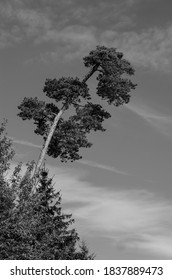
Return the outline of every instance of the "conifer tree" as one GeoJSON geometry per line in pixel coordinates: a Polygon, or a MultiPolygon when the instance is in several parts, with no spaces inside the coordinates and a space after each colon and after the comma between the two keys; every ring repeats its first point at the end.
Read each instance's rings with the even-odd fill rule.
{"type": "Polygon", "coordinates": [[[86,135],[92,131],[106,131],[102,124],[104,120],[110,118],[110,113],[103,109],[102,105],[93,103],[93,94],[90,94],[87,82],[94,73],[97,73],[97,85],[96,94],[110,105],[119,106],[129,102],[130,98],[130,91],[136,87],[127,76],[134,75],[134,70],[130,63],[124,58],[122,52],[117,52],[115,48],[109,48],[102,46],[98,46],[95,50],[91,51],[88,56],[84,57],[84,64],[89,70],[88,74],[81,81],[77,76],[76,78],[68,77],[63,77],[59,79],[46,79],[43,91],[47,96],[55,101],[55,103],[47,103],[43,101],[39,101],[37,97],[33,98],[25,98],[18,107],[20,111],[17,115],[24,120],[33,120],[36,125],[35,133],[43,137],[44,143],[35,169],[34,176],[38,175],[46,153],[54,158],[58,157],[63,161],[71,160],[72,161],[78,160],[82,157],[79,154],[79,149],[91,147],[92,144],[88,140],[86,135]],[[67,119],[63,119],[64,112],[72,108],[76,112],[67,119]]]}
{"type": "Polygon", "coordinates": [[[12,147],[12,142],[7,137],[5,133],[5,123],[3,123],[0,129],[0,260],[11,259],[21,260],[26,259],[30,260],[37,259],[59,259],[63,260],[68,259],[87,259],[85,260],[93,259],[93,255],[90,255],[87,246],[79,242],[79,237],[76,231],[72,226],[74,222],[71,214],[63,214],[61,207],[61,197],[60,192],[55,192],[51,179],[48,178],[48,171],[45,167],[41,169],[39,182],[36,191],[32,192],[31,174],[34,167],[34,161],[27,164],[27,171],[24,177],[21,175],[22,163],[20,163],[16,166],[11,178],[6,178],[5,173],[10,167],[9,161],[13,158],[14,154],[12,147]]]}
{"type": "MultiPolygon", "coordinates": [[[[1,250],[0,254],[0,258],[7,259],[27,259],[62,260],[93,259],[93,255],[89,255],[88,248],[82,242],[78,250],[79,241],[80,239],[76,231],[72,226],[74,222],[71,214],[66,214],[62,213],[61,204],[61,197],[60,192],[55,192],[52,183],[52,179],[48,179],[48,170],[41,168],[39,183],[34,193],[31,193],[32,185],[30,179],[30,172],[28,172],[24,180],[21,177],[21,181],[18,186],[17,200],[8,223],[8,228],[6,228],[6,234],[2,238],[4,250],[1,250]]],[[[29,171],[32,171],[33,165],[31,162],[28,166],[29,171]]],[[[15,185],[15,190],[17,189],[15,185]]]]}

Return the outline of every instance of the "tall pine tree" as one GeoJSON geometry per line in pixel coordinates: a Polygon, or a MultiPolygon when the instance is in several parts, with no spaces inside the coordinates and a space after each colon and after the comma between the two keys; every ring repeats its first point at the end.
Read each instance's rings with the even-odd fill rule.
{"type": "Polygon", "coordinates": [[[136,84],[132,83],[128,77],[134,74],[134,70],[130,63],[124,58],[122,52],[117,52],[115,48],[109,48],[102,46],[98,46],[95,50],[91,51],[88,56],[84,57],[84,65],[90,70],[81,81],[77,76],[76,78],[68,77],[63,77],[59,79],[46,79],[43,91],[48,97],[54,100],[54,103],[47,103],[36,98],[25,98],[18,107],[20,111],[17,115],[24,120],[33,120],[36,125],[35,133],[43,137],[44,142],[35,170],[33,178],[37,176],[41,167],[46,154],[55,158],[59,157],[61,161],[76,160],[80,160],[79,149],[91,147],[92,143],[88,142],[87,135],[92,131],[106,131],[102,125],[103,121],[111,116],[101,105],[93,103],[93,94],[90,94],[87,82],[95,72],[97,75],[97,85],[96,94],[110,105],[119,106],[129,102],[130,98],[130,91],[136,88],[136,84]],[[67,120],[63,118],[64,113],[71,108],[75,112],[67,120]]]}

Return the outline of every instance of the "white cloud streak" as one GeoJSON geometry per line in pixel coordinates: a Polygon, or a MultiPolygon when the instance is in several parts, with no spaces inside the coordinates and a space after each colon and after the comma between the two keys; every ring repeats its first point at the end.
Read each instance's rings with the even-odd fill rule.
{"type": "Polygon", "coordinates": [[[40,148],[42,147],[39,145],[37,145],[31,142],[22,140],[16,139],[12,137],[9,137],[14,143],[24,145],[29,147],[40,148]]]}
{"type": "Polygon", "coordinates": [[[130,244],[127,244],[128,249],[129,248],[133,248],[134,247],[138,249],[138,250],[142,250],[147,251],[151,253],[152,251],[156,254],[161,255],[163,255],[168,258],[171,259],[172,255],[171,248],[172,250],[172,240],[170,232],[166,235],[167,234],[157,234],[156,236],[156,232],[154,235],[146,234],[141,235],[141,238],[142,242],[136,241],[130,244]]]}
{"type": "MultiPolygon", "coordinates": [[[[79,160],[78,163],[81,164],[92,167],[100,168],[101,169],[114,172],[122,175],[131,175],[128,173],[123,171],[116,168],[112,166],[101,164],[94,161],[86,160],[79,160]]],[[[14,143],[27,146],[30,147],[37,148],[41,148],[41,146],[39,145],[37,145],[31,142],[22,140],[16,139],[12,137],[9,137],[14,143]]]]}
{"type": "Polygon", "coordinates": [[[140,105],[131,103],[124,106],[128,109],[139,116],[148,123],[159,132],[164,135],[172,137],[172,116],[164,116],[160,114],[155,110],[144,104],[140,105]]]}
{"type": "Polygon", "coordinates": [[[94,161],[86,160],[79,160],[78,164],[79,163],[80,163],[84,165],[91,166],[89,167],[94,167],[109,171],[111,171],[118,174],[125,175],[131,175],[128,173],[123,171],[116,168],[112,166],[101,164],[94,161]]]}

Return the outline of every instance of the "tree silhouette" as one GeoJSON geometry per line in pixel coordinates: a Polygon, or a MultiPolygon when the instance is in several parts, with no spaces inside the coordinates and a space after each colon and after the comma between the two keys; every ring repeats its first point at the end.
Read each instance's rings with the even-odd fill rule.
{"type": "Polygon", "coordinates": [[[89,53],[89,55],[83,58],[85,66],[90,69],[87,75],[80,81],[79,77],[74,78],[70,77],[63,77],[59,79],[46,79],[43,91],[47,97],[52,98],[58,104],[59,108],[53,103],[47,103],[43,101],[39,101],[37,97],[33,98],[24,98],[18,109],[21,111],[17,115],[24,120],[33,120],[36,125],[35,133],[43,137],[44,143],[34,173],[33,177],[38,175],[46,153],[55,158],[60,157],[61,161],[65,161],[69,160],[74,161],[82,158],[79,154],[79,149],[91,147],[92,144],[88,140],[86,135],[92,131],[106,131],[102,124],[104,120],[110,118],[110,113],[103,109],[102,105],[93,103],[92,99],[93,95],[89,93],[89,89],[86,83],[95,72],[97,73],[97,85],[96,94],[110,105],[119,106],[130,101],[130,91],[135,89],[136,85],[131,82],[132,81],[126,77],[134,74],[134,70],[130,63],[123,57],[123,53],[117,52],[115,48],[109,48],[102,46],[97,46],[97,48],[89,53]],[[67,120],[61,117],[65,111],[69,111],[72,107],[75,113],[69,116],[67,120]]]}

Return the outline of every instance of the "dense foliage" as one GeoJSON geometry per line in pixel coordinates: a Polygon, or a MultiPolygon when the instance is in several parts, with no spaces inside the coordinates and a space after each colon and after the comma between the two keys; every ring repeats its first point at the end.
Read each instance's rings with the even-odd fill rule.
{"type": "MultiPolygon", "coordinates": [[[[26,259],[31,260],[35,259],[56,260],[86,260],[93,259],[93,255],[89,254],[88,249],[84,243],[79,243],[79,237],[75,229],[72,227],[73,221],[71,214],[63,214],[61,207],[61,197],[60,192],[55,192],[52,182],[52,179],[48,178],[48,171],[45,167],[41,169],[40,178],[37,187],[33,193],[30,177],[35,162],[27,163],[27,171],[24,177],[22,177],[21,172],[22,164],[20,163],[17,165],[11,177],[11,178],[6,179],[2,169],[0,169],[0,239],[0,260],[11,259],[26,259]]],[[[2,137],[5,128],[4,124],[0,130],[0,163],[6,162],[6,166],[13,155],[11,143],[6,136],[2,137]]],[[[6,172],[10,165],[6,168],[6,172]]]]}
{"type": "Polygon", "coordinates": [[[87,135],[92,131],[106,131],[102,124],[104,120],[110,118],[110,114],[102,108],[102,105],[93,103],[93,94],[89,94],[89,89],[86,83],[91,76],[96,72],[98,81],[96,94],[108,103],[117,106],[130,102],[130,91],[135,89],[136,85],[131,82],[127,77],[134,74],[134,70],[128,61],[123,58],[123,54],[121,52],[117,52],[115,48],[107,48],[99,45],[95,50],[91,51],[88,56],[84,57],[84,63],[90,70],[83,80],[80,81],[79,77],[74,78],[68,77],[63,77],[59,79],[46,79],[43,91],[47,96],[55,101],[55,103],[48,103],[40,101],[36,98],[25,98],[18,107],[20,112],[17,115],[24,120],[33,120],[36,125],[35,133],[41,135],[45,142],[48,137],[49,132],[56,115],[63,109],[63,112],[70,108],[73,109],[69,112],[74,112],[68,119],[60,118],[51,139],[46,152],[50,156],[55,158],[59,157],[63,161],[71,160],[72,161],[80,159],[79,149],[91,147],[92,143],[88,142],[87,135]]]}

